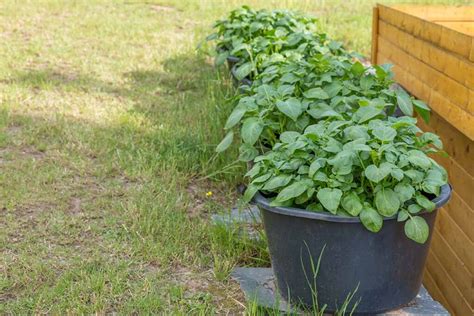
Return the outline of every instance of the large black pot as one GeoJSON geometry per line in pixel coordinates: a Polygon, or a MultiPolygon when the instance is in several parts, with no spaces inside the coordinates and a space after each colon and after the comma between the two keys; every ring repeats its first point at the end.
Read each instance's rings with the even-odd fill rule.
{"type": "Polygon", "coordinates": [[[321,261],[316,280],[319,307],[327,303],[327,311],[334,311],[341,306],[348,294],[358,288],[351,304],[360,299],[356,313],[376,313],[398,308],[408,303],[418,294],[422,281],[423,271],[431,240],[431,235],[438,209],[449,201],[451,194],[451,186],[444,185],[439,196],[432,201],[436,203],[436,210],[432,212],[425,212],[418,214],[426,220],[430,228],[430,235],[425,244],[419,244],[407,238],[404,232],[404,223],[398,223],[396,217],[385,218],[382,229],[377,233],[373,233],[364,228],[358,217],[343,217],[325,213],[310,212],[300,209],[284,207],[271,207],[268,199],[258,193],[254,199],[262,213],[270,251],[272,266],[280,292],[285,299],[312,307],[313,303],[314,275],[311,263],[315,266],[322,251],[321,261]]]}

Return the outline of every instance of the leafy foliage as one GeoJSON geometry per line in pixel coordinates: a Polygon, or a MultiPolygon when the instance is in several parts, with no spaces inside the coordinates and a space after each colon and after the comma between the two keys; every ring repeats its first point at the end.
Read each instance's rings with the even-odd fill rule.
{"type": "Polygon", "coordinates": [[[429,120],[430,109],[421,101],[414,99],[401,88],[393,88],[392,73],[389,65],[367,66],[360,62],[358,54],[346,51],[340,43],[331,40],[319,30],[316,19],[286,11],[257,11],[245,6],[231,12],[228,19],[217,21],[215,25],[217,31],[207,38],[217,42],[216,64],[222,64],[231,56],[237,63],[233,72],[237,79],[247,78],[252,80],[251,86],[242,86],[239,93],[232,100],[234,108],[225,125],[227,134],[215,151],[223,152],[235,138],[241,140],[239,160],[248,162],[252,161],[256,164],[247,174],[251,181],[243,198],[250,200],[259,191],[271,198],[273,205],[298,207],[317,212],[329,212],[336,215],[358,217],[368,230],[376,232],[383,227],[383,218],[396,216],[398,221],[405,221],[405,235],[417,242],[424,243],[428,235],[428,226],[422,217],[415,215],[423,211],[432,211],[436,206],[427,196],[439,195],[440,187],[447,182],[446,171],[427,155],[441,150],[442,144],[437,134],[423,133],[416,127],[416,119],[411,117],[416,111],[425,121],[429,120]],[[394,117],[400,112],[405,116],[394,117]]]}
{"type": "Polygon", "coordinates": [[[227,19],[217,21],[214,26],[216,32],[208,36],[207,40],[215,40],[218,54],[215,61],[217,65],[223,64],[227,58],[231,56],[237,59],[236,77],[240,80],[248,76],[253,78],[253,74],[257,74],[267,60],[278,58],[282,60],[291,56],[311,56],[315,54],[337,54],[348,53],[342,49],[342,44],[328,39],[326,34],[318,32],[319,28],[317,19],[285,10],[275,10],[271,11],[263,10],[256,11],[245,5],[240,8],[231,11],[227,19]]]}
{"type": "Polygon", "coordinates": [[[441,151],[439,139],[433,133],[422,133],[416,125],[416,119],[405,116],[397,118],[373,119],[367,122],[359,123],[359,117],[355,116],[349,120],[330,118],[306,127],[303,132],[284,132],[272,150],[255,158],[255,166],[246,174],[251,180],[249,185],[250,193],[245,198],[250,199],[258,190],[270,198],[273,206],[286,206],[293,205],[310,211],[325,212],[343,216],[358,216],[365,227],[372,232],[378,232],[382,227],[384,218],[398,215],[398,221],[406,221],[405,230],[407,236],[417,242],[424,243],[428,236],[428,226],[423,218],[416,215],[421,212],[434,210],[435,204],[426,197],[439,195],[440,187],[448,182],[445,170],[426,154],[441,151]]]}

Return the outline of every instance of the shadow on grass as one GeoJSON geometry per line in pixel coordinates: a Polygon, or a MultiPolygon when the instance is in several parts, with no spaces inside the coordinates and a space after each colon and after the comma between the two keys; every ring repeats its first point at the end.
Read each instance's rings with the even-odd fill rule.
{"type": "MultiPolygon", "coordinates": [[[[229,80],[225,80],[225,76],[212,65],[207,62],[205,57],[197,54],[182,54],[163,61],[160,70],[140,69],[123,73],[110,82],[102,80],[92,75],[51,68],[35,70],[21,71],[7,79],[2,80],[3,83],[22,86],[35,90],[49,90],[70,93],[86,93],[100,100],[100,95],[107,94],[114,98],[125,99],[118,102],[134,105],[127,110],[128,118],[133,117],[145,122],[151,126],[141,142],[148,140],[146,146],[151,146],[155,149],[145,153],[159,156],[165,162],[170,162],[184,172],[203,175],[217,170],[231,160],[222,156],[215,158],[214,149],[223,136],[223,124],[230,110],[224,99],[233,93],[229,80]]],[[[235,160],[237,154],[230,152],[235,160]]],[[[156,156],[146,158],[156,160],[156,156]]]]}

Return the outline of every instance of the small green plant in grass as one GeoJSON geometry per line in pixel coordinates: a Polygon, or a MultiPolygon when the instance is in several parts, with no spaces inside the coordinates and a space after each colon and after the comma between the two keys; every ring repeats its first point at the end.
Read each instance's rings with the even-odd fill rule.
{"type": "Polygon", "coordinates": [[[417,213],[435,210],[435,205],[429,198],[439,195],[441,186],[447,183],[446,170],[426,154],[441,152],[442,144],[438,136],[432,133],[422,133],[416,125],[416,119],[409,117],[361,120],[365,113],[356,112],[351,120],[337,119],[327,119],[306,127],[303,133],[288,131],[281,134],[279,142],[267,153],[254,159],[255,164],[247,174],[251,181],[243,197],[249,202],[258,190],[270,197],[274,206],[293,206],[316,212],[326,212],[342,216],[358,216],[365,227],[372,232],[378,232],[382,227],[384,217],[398,216],[398,221],[405,221],[405,233],[411,239],[419,243],[424,243],[429,235],[427,222],[417,213]]]}

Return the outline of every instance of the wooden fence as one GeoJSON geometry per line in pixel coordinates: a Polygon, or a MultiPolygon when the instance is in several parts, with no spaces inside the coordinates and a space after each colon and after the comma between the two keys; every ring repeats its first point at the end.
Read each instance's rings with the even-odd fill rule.
{"type": "Polygon", "coordinates": [[[452,198],[448,205],[439,212],[424,277],[424,283],[434,298],[440,301],[454,315],[474,315],[474,143],[474,6],[453,7],[441,6],[412,6],[408,5],[390,6],[378,5],[373,10],[372,63],[377,64],[389,63],[394,65],[395,78],[398,83],[415,96],[429,104],[432,110],[432,117],[430,123],[426,124],[420,119],[419,125],[423,130],[435,132],[442,138],[448,158],[433,157],[446,168],[449,174],[449,180],[454,189],[452,198]]]}

